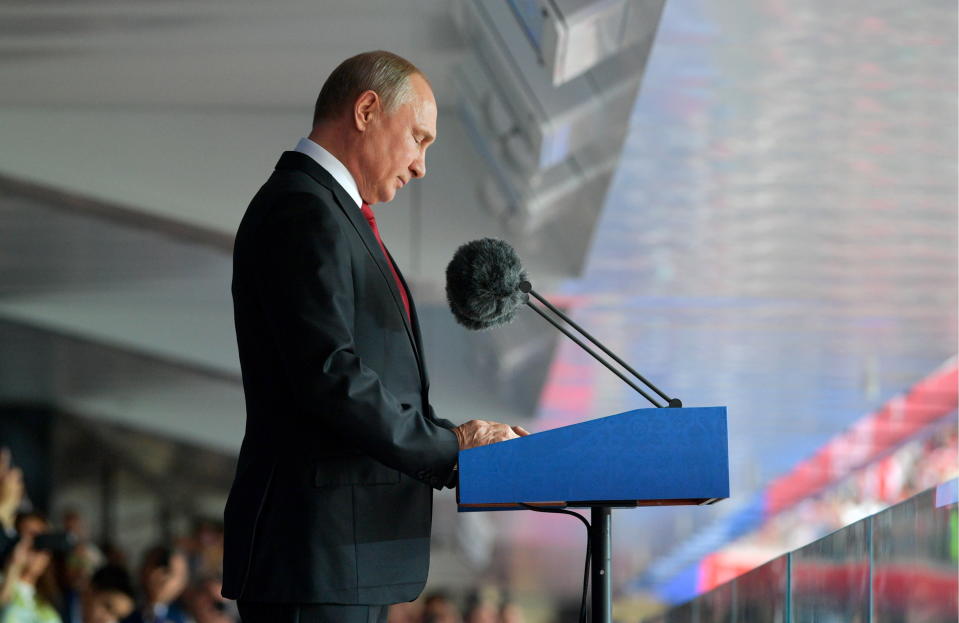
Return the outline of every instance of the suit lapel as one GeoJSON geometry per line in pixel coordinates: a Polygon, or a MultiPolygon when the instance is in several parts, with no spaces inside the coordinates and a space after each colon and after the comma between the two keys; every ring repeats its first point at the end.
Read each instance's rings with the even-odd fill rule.
{"type": "MultiPolygon", "coordinates": [[[[421,377],[425,377],[425,367],[422,360],[420,343],[417,338],[418,329],[415,333],[411,321],[407,315],[398,288],[387,261],[393,261],[385,256],[370,227],[360,210],[353,200],[333,177],[322,167],[307,155],[296,152],[284,152],[277,165],[277,169],[294,169],[303,171],[332,192],[340,207],[356,231],[377,266],[382,277],[386,283],[394,302],[396,311],[401,317],[420,369],[421,377]]],[[[412,311],[412,299],[407,288],[407,292],[412,311]]],[[[403,288],[407,287],[404,281],[403,288]]]]}

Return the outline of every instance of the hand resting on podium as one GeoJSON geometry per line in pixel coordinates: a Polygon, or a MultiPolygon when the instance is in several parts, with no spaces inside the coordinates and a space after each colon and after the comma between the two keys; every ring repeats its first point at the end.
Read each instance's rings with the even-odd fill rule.
{"type": "Polygon", "coordinates": [[[517,438],[530,434],[520,426],[511,426],[496,422],[481,420],[471,420],[457,427],[452,430],[456,435],[459,445],[459,449],[463,450],[517,438]]]}

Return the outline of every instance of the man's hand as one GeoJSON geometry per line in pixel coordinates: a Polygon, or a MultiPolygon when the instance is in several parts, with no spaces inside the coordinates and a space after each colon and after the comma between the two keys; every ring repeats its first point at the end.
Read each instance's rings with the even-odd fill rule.
{"type": "Polygon", "coordinates": [[[491,444],[528,435],[526,430],[518,426],[510,426],[501,423],[482,420],[471,420],[453,429],[458,441],[460,450],[491,444]]]}

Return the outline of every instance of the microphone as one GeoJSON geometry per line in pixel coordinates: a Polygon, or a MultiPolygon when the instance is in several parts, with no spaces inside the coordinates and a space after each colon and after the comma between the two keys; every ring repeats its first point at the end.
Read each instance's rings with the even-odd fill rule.
{"type": "Polygon", "coordinates": [[[491,237],[470,242],[459,247],[446,269],[446,294],[453,315],[460,324],[470,330],[483,330],[513,321],[518,307],[529,300],[526,294],[520,291],[520,284],[527,281],[527,276],[514,249],[506,242],[491,237]]]}
{"type": "Polygon", "coordinates": [[[505,241],[485,237],[460,246],[446,269],[446,292],[451,311],[458,323],[470,330],[483,330],[512,321],[521,305],[525,304],[568,337],[613,373],[657,407],[664,406],[542,309],[529,301],[531,296],[611,358],[623,368],[663,398],[669,407],[683,407],[680,398],[670,398],[533,289],[514,249],[505,241]]]}

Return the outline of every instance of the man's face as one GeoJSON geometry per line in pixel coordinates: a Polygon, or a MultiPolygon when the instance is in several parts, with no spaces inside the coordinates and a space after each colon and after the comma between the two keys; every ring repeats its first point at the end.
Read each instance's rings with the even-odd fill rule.
{"type": "Polygon", "coordinates": [[[357,179],[358,189],[363,200],[370,204],[387,202],[393,199],[397,190],[414,178],[423,177],[426,171],[425,154],[427,147],[435,140],[437,113],[436,104],[431,88],[422,76],[415,74],[409,78],[413,93],[409,101],[398,105],[391,113],[384,113],[381,100],[378,108],[374,110],[365,131],[357,179]]]}

